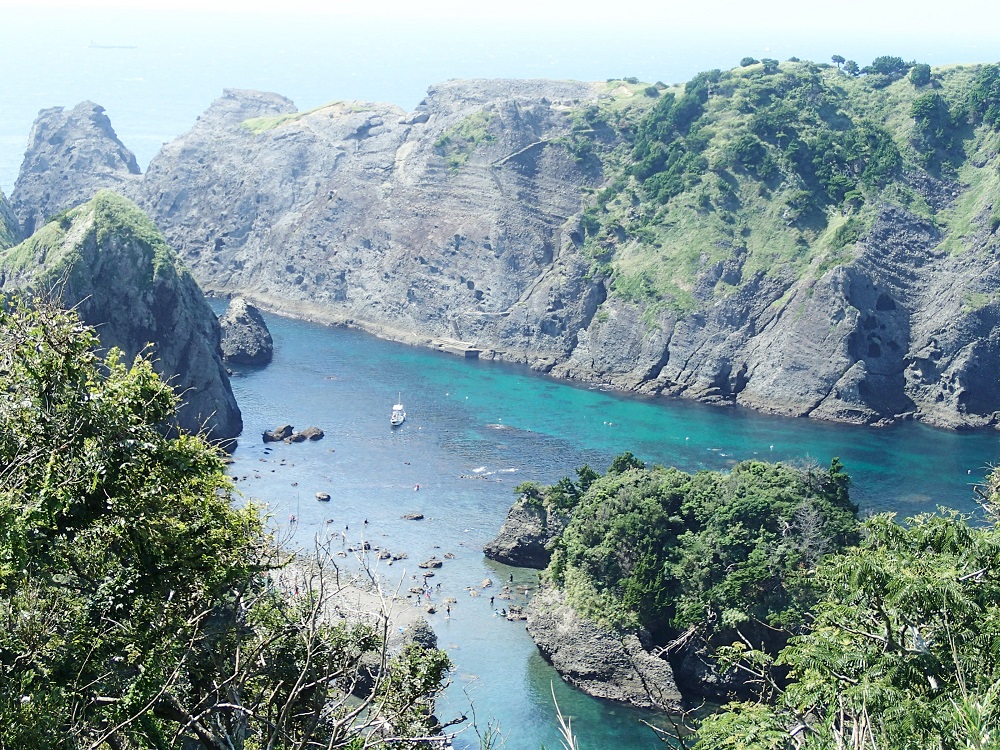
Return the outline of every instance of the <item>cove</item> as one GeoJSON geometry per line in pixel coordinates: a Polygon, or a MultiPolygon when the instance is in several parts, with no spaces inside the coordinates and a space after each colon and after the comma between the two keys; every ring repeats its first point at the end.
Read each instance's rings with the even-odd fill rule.
{"type": "MultiPolygon", "coordinates": [[[[524,480],[552,483],[586,462],[603,473],[614,456],[629,449],[643,460],[689,470],[724,469],[745,458],[815,462],[824,467],[838,455],[852,478],[852,498],[866,511],[894,511],[903,516],[934,510],[939,503],[971,513],[977,509],[973,489],[1000,454],[996,433],[953,433],[910,423],[880,430],[768,416],[736,408],[719,408],[673,399],[638,398],[559,381],[511,365],[471,360],[385,341],[358,332],[267,315],[275,345],[275,360],[266,368],[234,370],[233,385],[246,424],[231,469],[244,496],[267,504],[273,526],[294,545],[309,546],[314,538],[362,540],[408,556],[390,565],[379,561],[375,572],[405,595],[421,560],[453,554],[435,574],[433,603],[455,597],[450,619],[442,610],[427,617],[456,667],[438,714],[444,721],[474,709],[481,732],[489,719],[498,723],[509,750],[559,748],[550,685],[584,749],[636,750],[663,746],[641,721],[653,715],[591,699],[564,685],[538,654],[522,624],[494,616],[489,600],[513,574],[515,586],[534,588],[537,573],[494,564],[482,557],[482,545],[496,534],[514,497],[513,488],[524,480]],[[323,428],[324,440],[292,445],[261,443],[261,433],[282,423],[323,428]],[[399,393],[408,415],[403,427],[390,429],[388,415],[399,393]],[[422,522],[401,519],[411,511],[425,514],[422,522]],[[315,492],[330,493],[331,502],[316,502],[315,492]],[[287,520],[292,513],[300,520],[291,529],[287,520]]],[[[470,728],[455,741],[459,749],[479,748],[479,740],[470,728]]]]}

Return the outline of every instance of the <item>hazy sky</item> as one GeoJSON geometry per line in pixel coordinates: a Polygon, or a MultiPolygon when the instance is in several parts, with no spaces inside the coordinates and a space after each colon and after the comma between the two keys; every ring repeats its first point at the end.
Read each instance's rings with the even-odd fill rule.
{"type": "Polygon", "coordinates": [[[529,23],[562,23],[596,25],[619,29],[648,28],[652,25],[710,33],[713,29],[724,30],[800,29],[809,32],[838,30],[847,33],[887,32],[909,34],[993,33],[1000,40],[1000,4],[995,0],[950,0],[932,12],[928,3],[911,0],[827,0],[823,3],[809,0],[717,0],[710,2],[663,0],[506,0],[497,3],[480,0],[380,0],[376,2],[333,0],[318,2],[314,0],[0,0],[0,7],[27,7],[96,8],[168,10],[196,14],[219,12],[243,14],[256,13],[310,13],[356,17],[440,19],[445,22],[494,19],[519,19],[529,23]]]}

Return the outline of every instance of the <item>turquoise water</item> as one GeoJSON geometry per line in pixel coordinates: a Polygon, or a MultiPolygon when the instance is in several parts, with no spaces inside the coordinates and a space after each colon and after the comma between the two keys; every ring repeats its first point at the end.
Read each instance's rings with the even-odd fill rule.
{"type": "MultiPolygon", "coordinates": [[[[236,372],[233,383],[247,425],[232,468],[243,494],[268,503],[275,525],[287,531],[289,514],[299,517],[293,543],[306,545],[316,536],[362,540],[409,556],[393,565],[379,564],[378,573],[405,593],[423,558],[453,554],[430,582],[442,584],[433,602],[455,597],[450,620],[440,613],[428,618],[457,667],[439,715],[447,719],[474,710],[479,724],[498,720],[510,750],[558,747],[550,684],[586,750],[612,747],[629,750],[662,746],[641,721],[652,716],[595,700],[566,687],[537,653],[522,624],[494,617],[488,599],[513,573],[516,585],[534,587],[537,574],[487,562],[480,549],[497,531],[513,498],[513,487],[523,481],[552,482],[586,462],[603,471],[615,455],[629,449],[647,461],[693,469],[723,469],[742,459],[813,460],[824,466],[839,455],[854,479],[853,497],[867,510],[895,510],[904,515],[934,509],[938,502],[969,511],[976,509],[972,488],[1000,452],[995,433],[958,434],[910,424],[879,430],[769,417],[739,409],[710,407],[681,401],[638,399],[552,380],[515,366],[472,361],[383,341],[352,331],[272,317],[268,318],[277,353],[267,368],[236,372]],[[317,443],[264,446],[258,435],[284,422],[322,427],[327,436],[317,443]],[[409,414],[402,428],[391,431],[387,418],[399,393],[409,414]],[[467,591],[489,577],[495,586],[472,598],[467,591]],[[423,512],[425,521],[404,521],[402,514],[423,512]],[[315,492],[331,493],[331,503],[316,502],[315,492]]],[[[479,746],[471,729],[458,739],[460,749],[479,746]]]]}

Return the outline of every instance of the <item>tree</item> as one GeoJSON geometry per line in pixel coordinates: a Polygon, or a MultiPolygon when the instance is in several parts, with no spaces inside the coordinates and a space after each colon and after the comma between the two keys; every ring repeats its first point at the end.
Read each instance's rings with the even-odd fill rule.
{"type": "Polygon", "coordinates": [[[633,455],[630,451],[627,451],[614,458],[608,471],[612,474],[620,474],[630,469],[644,469],[645,463],[633,455]]]}
{"type": "Polygon", "coordinates": [[[759,61],[751,56],[744,56],[740,61],[740,67],[748,67],[757,64],[759,61]]]}
{"type": "Polygon", "coordinates": [[[836,54],[831,56],[831,61],[837,65],[839,71],[845,62],[845,58],[840,55],[836,54]]]}
{"type": "Polygon", "coordinates": [[[777,59],[771,58],[762,58],[761,62],[764,72],[768,74],[772,74],[778,72],[780,63],[777,59]]]}
{"type": "Polygon", "coordinates": [[[984,65],[978,72],[969,93],[969,108],[976,122],[982,122],[995,128],[1000,124],[1000,65],[984,65]]]}
{"type": "Polygon", "coordinates": [[[178,399],[141,356],[127,368],[116,349],[99,359],[97,338],[76,316],[45,303],[13,300],[0,310],[0,611],[0,748],[89,748],[93,750],[191,745],[213,750],[320,742],[325,746],[389,745],[393,736],[424,736],[436,726],[428,706],[448,667],[447,657],[437,651],[409,649],[393,657],[386,648],[386,622],[346,622],[332,617],[330,606],[338,581],[323,558],[303,578],[300,598],[288,598],[275,583],[278,568],[287,562],[264,533],[257,507],[235,507],[222,455],[197,435],[164,436],[178,399]]]}
{"type": "Polygon", "coordinates": [[[858,63],[853,60],[847,60],[844,64],[844,71],[850,75],[856,76],[860,73],[860,69],[858,63]]]}
{"type": "Polygon", "coordinates": [[[910,82],[915,86],[923,86],[931,83],[931,67],[927,64],[916,64],[910,69],[909,78],[910,82]]]}
{"type": "MultiPolygon", "coordinates": [[[[957,513],[943,510],[935,515],[921,515],[900,526],[889,513],[876,516],[865,522],[863,542],[822,562],[815,573],[815,583],[824,594],[808,631],[790,642],[776,660],[791,670],[792,681],[773,706],[756,703],[731,704],[725,713],[705,720],[698,747],[791,748],[840,747],[852,737],[855,748],[993,748],[1000,725],[1000,652],[994,647],[1000,637],[1000,530],[997,526],[977,527],[957,513]],[[729,745],[717,744],[721,733],[729,739],[729,745]]],[[[990,483],[994,489],[1000,481],[995,471],[990,483]]]]}

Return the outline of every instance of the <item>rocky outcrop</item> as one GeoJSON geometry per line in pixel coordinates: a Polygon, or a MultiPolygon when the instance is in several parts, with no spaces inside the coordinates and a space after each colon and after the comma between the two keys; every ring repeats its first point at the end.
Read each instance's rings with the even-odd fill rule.
{"type": "Polygon", "coordinates": [[[288,424],[284,424],[272,430],[263,432],[262,439],[264,443],[284,441],[292,435],[294,431],[293,425],[288,424]]]}
{"type": "Polygon", "coordinates": [[[854,259],[819,276],[795,279],[759,273],[742,283],[732,294],[687,317],[660,313],[654,326],[642,320],[643,308],[610,299],[588,328],[570,357],[552,369],[554,375],[607,382],[622,388],[724,404],[737,404],[772,413],[878,425],[911,418],[950,428],[1000,425],[1000,391],[986,362],[1000,363],[1000,303],[994,291],[1000,283],[1000,265],[996,260],[1000,239],[984,229],[969,239],[968,251],[955,254],[937,248],[942,238],[933,225],[897,207],[883,205],[871,229],[854,246],[854,259]]]}
{"type": "Polygon", "coordinates": [[[550,588],[541,590],[531,601],[527,610],[527,629],[542,654],[567,681],[590,695],[648,708],[677,709],[682,701],[669,662],[648,653],[637,634],[617,634],[580,615],[565,603],[562,593],[550,588]]]}
{"type": "Polygon", "coordinates": [[[538,569],[543,569],[548,566],[551,556],[550,543],[561,534],[568,520],[566,516],[554,513],[546,508],[540,501],[522,495],[511,507],[497,537],[485,545],[484,554],[489,558],[508,565],[538,569]]]}
{"type": "Polygon", "coordinates": [[[239,296],[233,299],[219,320],[222,332],[221,347],[224,360],[232,364],[245,365],[267,365],[273,357],[273,343],[271,335],[259,310],[239,296]]]}
{"type": "Polygon", "coordinates": [[[128,363],[141,351],[151,358],[155,369],[173,386],[182,399],[176,425],[189,432],[205,432],[211,439],[226,440],[237,437],[242,429],[241,417],[219,351],[220,330],[215,316],[197,285],[138,207],[107,190],[42,229],[26,241],[0,255],[0,291],[20,290],[58,298],[64,306],[76,308],[85,323],[95,327],[104,347],[121,349],[128,363]]]}
{"type": "Polygon", "coordinates": [[[109,188],[121,194],[128,194],[128,185],[139,177],[140,171],[134,155],[119,140],[103,107],[85,100],[67,112],[60,106],[40,111],[33,125],[24,159],[12,195],[13,208],[25,236],[29,236],[57,213],[90,200],[100,189],[109,188]]]}
{"type": "MultiPolygon", "coordinates": [[[[227,90],[185,135],[164,147],[141,178],[135,177],[112,132],[86,103],[67,115],[48,109],[40,115],[13,199],[23,219],[62,209],[102,181],[119,184],[153,217],[204,287],[219,294],[242,294],[267,310],[360,327],[378,335],[428,345],[448,339],[455,351],[528,363],[540,371],[642,393],[679,396],[719,404],[738,404],[773,413],[869,424],[915,419],[950,428],[1000,425],[1000,393],[994,377],[1000,363],[1000,268],[995,260],[1000,243],[987,208],[960,240],[961,253],[942,249],[943,230],[895,205],[872,206],[878,217],[829,269],[762,268],[737,247],[724,262],[702,258],[693,278],[679,280],[697,304],[690,311],[623,298],[583,246],[581,215],[588,193],[606,180],[598,157],[570,150],[576,113],[613,94],[597,83],[502,81],[452,81],[432,87],[415,113],[368,102],[340,102],[302,113],[281,95],[227,90]],[[105,160],[74,158],[55,134],[63,120],[75,120],[76,154],[101,154],[105,160]]],[[[944,208],[962,188],[946,189],[913,182],[944,208]]],[[[589,137],[612,146],[615,136],[595,126],[589,137]]]]}
{"type": "Polygon", "coordinates": [[[19,224],[11,206],[4,193],[0,190],[0,251],[11,247],[19,241],[20,235],[19,224]]]}

